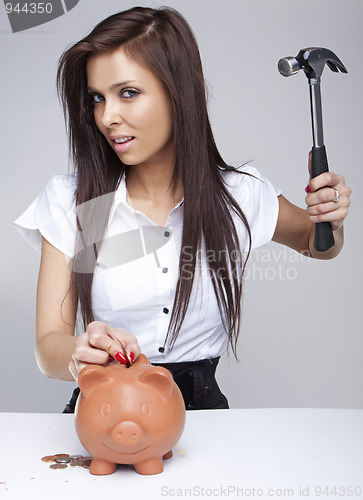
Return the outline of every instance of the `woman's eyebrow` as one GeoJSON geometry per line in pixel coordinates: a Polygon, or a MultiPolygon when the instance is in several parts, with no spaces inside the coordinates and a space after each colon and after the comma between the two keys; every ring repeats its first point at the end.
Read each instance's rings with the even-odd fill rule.
{"type": "MultiPolygon", "coordinates": [[[[127,80],[129,81],[120,82],[112,85],[109,89],[109,90],[113,90],[121,86],[128,85],[126,84],[133,83],[138,83],[134,80],[127,80]]],[[[91,91],[96,91],[96,89],[90,86],[88,86],[87,89],[91,91]]]]}

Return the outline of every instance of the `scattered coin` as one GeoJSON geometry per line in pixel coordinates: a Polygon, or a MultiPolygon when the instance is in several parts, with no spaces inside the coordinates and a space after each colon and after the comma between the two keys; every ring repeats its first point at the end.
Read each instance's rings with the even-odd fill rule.
{"type": "Polygon", "coordinates": [[[64,454],[64,453],[62,454],[55,454],[56,459],[67,459],[71,456],[68,454],[64,454]]]}
{"type": "Polygon", "coordinates": [[[58,458],[56,460],[57,463],[68,463],[72,460],[71,459],[68,455],[68,457],[64,457],[58,458]]]}
{"type": "Polygon", "coordinates": [[[83,463],[83,461],[81,457],[77,457],[79,458],[74,458],[69,462],[70,466],[77,467],[81,467],[83,463]]]}
{"type": "Polygon", "coordinates": [[[49,466],[53,469],[64,469],[68,467],[68,465],[75,467],[83,467],[89,469],[92,461],[92,457],[88,456],[78,455],[71,455],[62,453],[64,454],[59,454],[44,456],[41,460],[44,462],[49,463],[54,462],[49,466]]]}
{"type": "Polygon", "coordinates": [[[57,458],[55,455],[50,455],[49,456],[45,456],[41,459],[43,462],[52,463],[50,462],[55,462],[57,458]]]}
{"type": "Polygon", "coordinates": [[[68,467],[69,466],[65,463],[53,463],[55,464],[51,464],[50,467],[52,469],[64,469],[68,467]]]}

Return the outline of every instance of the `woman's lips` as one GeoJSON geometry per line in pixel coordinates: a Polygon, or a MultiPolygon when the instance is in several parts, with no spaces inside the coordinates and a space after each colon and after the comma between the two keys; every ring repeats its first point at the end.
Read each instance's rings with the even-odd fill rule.
{"type": "Polygon", "coordinates": [[[116,152],[124,152],[128,150],[132,144],[135,137],[131,136],[113,136],[115,137],[111,137],[112,143],[114,148],[116,152]]]}

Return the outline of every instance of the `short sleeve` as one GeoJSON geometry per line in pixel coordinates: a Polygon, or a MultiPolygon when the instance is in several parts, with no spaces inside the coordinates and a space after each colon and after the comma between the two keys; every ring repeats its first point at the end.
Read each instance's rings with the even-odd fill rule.
{"type": "MultiPolygon", "coordinates": [[[[232,174],[234,178],[230,190],[231,193],[243,211],[246,217],[250,227],[252,240],[251,243],[251,249],[255,249],[264,245],[270,242],[275,232],[278,217],[279,207],[278,197],[282,192],[274,188],[270,181],[265,177],[254,167],[246,166],[238,170],[245,173],[236,173],[232,174]]],[[[241,244],[245,252],[248,248],[248,241],[241,244]]]]}
{"type": "Polygon", "coordinates": [[[40,252],[43,237],[56,248],[68,256],[73,257],[74,253],[76,229],[75,204],[76,176],[70,174],[68,175],[58,175],[51,178],[48,183],[40,194],[28,208],[15,222],[15,226],[26,240],[36,249],[40,252]]]}

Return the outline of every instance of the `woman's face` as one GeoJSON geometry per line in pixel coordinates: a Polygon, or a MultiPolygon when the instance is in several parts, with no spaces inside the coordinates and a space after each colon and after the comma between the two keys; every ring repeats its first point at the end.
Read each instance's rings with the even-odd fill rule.
{"type": "Polygon", "coordinates": [[[121,48],[109,54],[103,54],[92,56],[86,65],[88,91],[94,107],[94,116],[97,127],[123,163],[127,165],[156,165],[174,167],[173,118],[170,100],[160,80],[154,74],[125,55],[121,48]]]}

